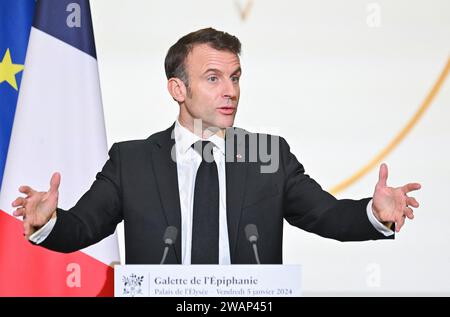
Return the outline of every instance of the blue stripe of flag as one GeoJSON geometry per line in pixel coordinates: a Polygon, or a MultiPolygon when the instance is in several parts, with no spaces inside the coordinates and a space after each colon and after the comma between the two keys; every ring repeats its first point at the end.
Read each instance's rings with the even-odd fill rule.
{"type": "MultiPolygon", "coordinates": [[[[35,0],[0,0],[0,62],[2,62],[6,52],[9,48],[11,59],[13,64],[24,64],[28,42],[35,6],[35,0]]],[[[0,84],[0,189],[1,186],[12,129],[18,96],[18,92],[7,82],[3,80],[0,84]]],[[[19,72],[16,76],[16,81],[19,88],[23,72],[19,72]]]]}
{"type": "Polygon", "coordinates": [[[33,22],[34,27],[92,56],[96,59],[96,51],[94,39],[90,8],[88,0],[42,0],[37,2],[35,18],[33,22]]]}

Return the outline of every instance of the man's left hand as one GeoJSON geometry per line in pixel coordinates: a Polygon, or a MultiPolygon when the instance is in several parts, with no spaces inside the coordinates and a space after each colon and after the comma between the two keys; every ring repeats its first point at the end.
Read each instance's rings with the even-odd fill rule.
{"type": "Polygon", "coordinates": [[[407,195],[409,192],[417,190],[421,188],[420,183],[409,183],[403,186],[395,188],[387,186],[388,170],[387,165],[383,163],[380,167],[378,183],[376,185],[373,200],[372,209],[375,216],[379,221],[389,227],[394,223],[396,232],[399,232],[405,221],[405,218],[413,219],[414,217],[413,211],[411,207],[418,208],[419,204],[416,199],[407,195]]]}

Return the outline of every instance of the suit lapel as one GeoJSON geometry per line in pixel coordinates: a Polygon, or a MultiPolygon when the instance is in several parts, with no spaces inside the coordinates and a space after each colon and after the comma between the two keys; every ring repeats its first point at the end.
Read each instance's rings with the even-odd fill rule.
{"type": "Polygon", "coordinates": [[[229,237],[231,263],[235,262],[234,260],[239,233],[239,225],[241,217],[244,194],[246,185],[247,171],[247,165],[243,159],[245,156],[245,145],[243,137],[237,137],[238,132],[239,131],[233,128],[228,128],[226,135],[226,201],[228,233],[229,237]]]}
{"type": "Polygon", "coordinates": [[[174,124],[168,129],[164,130],[153,145],[153,170],[156,177],[160,197],[168,226],[170,225],[175,226],[178,230],[178,237],[175,244],[175,253],[179,264],[181,264],[181,212],[179,194],[177,170],[176,162],[172,159],[171,152],[173,148],[175,156],[175,141],[172,137],[172,133],[174,129],[174,124]]]}

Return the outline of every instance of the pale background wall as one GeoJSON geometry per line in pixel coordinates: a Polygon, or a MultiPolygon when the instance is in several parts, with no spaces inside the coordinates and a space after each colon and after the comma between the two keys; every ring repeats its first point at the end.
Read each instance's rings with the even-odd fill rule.
{"type": "MultiPolygon", "coordinates": [[[[163,63],[167,50],[179,37],[193,30],[209,26],[237,35],[243,43],[242,65],[244,70],[241,84],[242,94],[236,125],[250,130],[281,134],[290,144],[293,152],[304,165],[307,172],[325,188],[330,188],[348,177],[387,145],[418,108],[443,68],[450,53],[450,0],[390,0],[376,1],[354,0],[310,0],[306,1],[232,0],[171,0],[91,0],[109,147],[117,141],[147,137],[151,134],[166,128],[176,119],[178,107],[167,94],[163,63]],[[246,19],[241,19],[239,7],[244,8],[250,2],[254,2],[246,19]]],[[[396,294],[403,293],[450,294],[450,212],[449,208],[450,154],[449,147],[450,79],[443,88],[423,118],[406,138],[385,160],[390,168],[389,184],[397,186],[412,181],[422,182],[424,189],[415,195],[421,204],[414,221],[407,223],[395,241],[342,243],[318,237],[286,225],[284,242],[284,263],[303,264],[305,294],[396,294]]],[[[378,175],[377,170],[372,170],[369,174],[336,196],[343,198],[361,198],[372,195],[378,175]]],[[[123,258],[123,238],[120,226],[122,262],[123,258]]]]}

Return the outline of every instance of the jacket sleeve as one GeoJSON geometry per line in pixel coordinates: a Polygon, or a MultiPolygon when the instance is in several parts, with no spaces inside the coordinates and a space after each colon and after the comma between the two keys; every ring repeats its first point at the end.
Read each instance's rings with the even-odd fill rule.
{"type": "Polygon", "coordinates": [[[375,229],[368,219],[366,211],[367,205],[371,198],[356,200],[345,199],[339,200],[329,193],[323,190],[320,185],[306,174],[303,166],[290,151],[290,147],[284,139],[280,137],[280,160],[284,175],[284,196],[283,203],[285,219],[292,225],[327,238],[331,238],[341,241],[359,241],[392,238],[395,236],[386,237],[375,229]]]}
{"type": "Polygon", "coordinates": [[[81,197],[74,207],[69,210],[57,209],[57,221],[50,235],[39,245],[55,251],[68,253],[76,251],[98,242],[114,232],[118,223],[122,221],[121,175],[120,148],[118,144],[114,144],[109,152],[109,159],[105,164],[101,172],[96,175],[96,179],[89,190],[81,197]]]}

